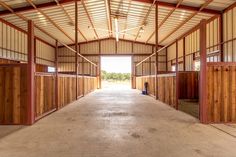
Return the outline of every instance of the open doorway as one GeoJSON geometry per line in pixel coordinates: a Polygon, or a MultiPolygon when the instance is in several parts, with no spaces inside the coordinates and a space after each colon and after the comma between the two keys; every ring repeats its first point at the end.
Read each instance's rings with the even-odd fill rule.
{"type": "Polygon", "coordinates": [[[101,56],[101,70],[102,84],[102,88],[131,88],[131,56],[101,56]]]}

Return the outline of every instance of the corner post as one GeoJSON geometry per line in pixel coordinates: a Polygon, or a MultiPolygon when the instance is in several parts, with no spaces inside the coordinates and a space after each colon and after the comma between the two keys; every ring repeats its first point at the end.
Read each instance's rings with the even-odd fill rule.
{"type": "Polygon", "coordinates": [[[78,85],[78,52],[79,54],[78,49],[78,4],[77,0],[75,0],[75,52],[76,50],[75,57],[75,67],[76,83],[76,92],[75,90],[76,96],[76,101],[78,98],[78,88],[79,90],[78,85]]]}
{"type": "Polygon", "coordinates": [[[58,40],[56,40],[55,45],[56,46],[55,49],[55,70],[56,74],[55,83],[55,100],[56,108],[58,111],[59,107],[59,102],[58,97],[59,99],[58,92],[59,94],[58,89],[58,40]]]}
{"type": "Polygon", "coordinates": [[[34,24],[32,20],[29,20],[28,23],[28,31],[27,35],[28,41],[28,58],[27,73],[28,71],[27,78],[28,82],[27,87],[28,96],[27,103],[27,119],[26,124],[28,125],[32,125],[35,121],[35,77],[35,56],[34,34],[34,24]]]}
{"type": "Polygon", "coordinates": [[[208,122],[207,117],[207,63],[206,42],[206,20],[202,20],[200,23],[200,64],[200,94],[199,92],[200,100],[200,122],[202,123],[206,123],[208,122]]]}
{"type": "Polygon", "coordinates": [[[156,52],[155,59],[155,98],[158,99],[158,76],[157,78],[158,72],[158,52],[157,54],[158,48],[159,33],[158,26],[158,3],[156,2],[155,18],[155,34],[156,32],[155,37],[155,43],[156,41],[155,45],[156,43],[155,48],[156,46],[155,54],[156,52]]]}
{"type": "Polygon", "coordinates": [[[176,85],[176,100],[175,104],[176,106],[176,110],[178,110],[178,105],[179,91],[179,76],[178,63],[179,63],[178,58],[178,40],[176,40],[176,62],[175,66],[176,64],[175,68],[176,78],[176,83],[175,81],[176,85]]]}

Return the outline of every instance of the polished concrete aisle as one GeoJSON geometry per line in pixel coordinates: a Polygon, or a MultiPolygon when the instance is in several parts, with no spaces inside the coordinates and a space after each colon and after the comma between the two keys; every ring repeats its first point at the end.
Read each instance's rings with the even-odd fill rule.
{"type": "Polygon", "coordinates": [[[199,124],[198,120],[184,113],[175,110],[159,102],[148,96],[141,96],[137,90],[113,88],[114,89],[106,89],[97,91],[62,109],[41,120],[34,125],[29,127],[17,127],[14,131],[14,127],[2,126],[0,130],[6,129],[4,135],[0,136],[0,157],[202,157],[236,157],[236,138],[217,129],[211,125],[205,125],[199,124]],[[8,129],[10,133],[6,133],[8,129]]]}

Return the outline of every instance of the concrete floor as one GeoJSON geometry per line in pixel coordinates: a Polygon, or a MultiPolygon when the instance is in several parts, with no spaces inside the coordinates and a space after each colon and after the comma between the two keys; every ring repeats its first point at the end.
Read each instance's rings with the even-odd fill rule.
{"type": "Polygon", "coordinates": [[[0,127],[0,153],[0,157],[236,157],[236,138],[210,125],[205,125],[199,124],[198,120],[182,112],[179,112],[153,99],[152,97],[140,95],[138,91],[126,89],[114,88],[112,89],[106,89],[94,92],[76,102],[49,116],[41,120],[34,125],[29,127],[16,127],[14,132],[14,126],[4,126],[0,127]]]}

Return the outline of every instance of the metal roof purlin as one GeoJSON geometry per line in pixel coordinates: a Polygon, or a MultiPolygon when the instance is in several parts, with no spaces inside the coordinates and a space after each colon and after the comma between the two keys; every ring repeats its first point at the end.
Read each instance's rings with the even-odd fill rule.
{"type": "MultiPolygon", "coordinates": [[[[143,20],[142,25],[146,22],[147,19],[150,14],[150,13],[152,9],[154,5],[155,7],[156,0],[153,0],[153,3],[152,4],[149,8],[143,20]]],[[[140,33],[140,31],[142,27],[140,27],[134,41],[136,41],[140,33]]]]}
{"type": "MultiPolygon", "coordinates": [[[[178,0],[178,2],[175,8],[171,10],[168,14],[161,22],[158,27],[159,30],[161,27],[173,13],[180,5],[183,1],[184,0],[178,0]]],[[[152,38],[155,33],[155,29],[153,32],[149,37],[146,42],[147,44],[151,38],[152,38]]]]}
{"type": "MultiPolygon", "coordinates": [[[[59,6],[61,6],[60,7],[66,15],[72,24],[75,25],[75,23],[64,7],[62,4],[59,4],[61,3],[57,0],[55,0],[58,5],[59,6]]],[[[77,28],[79,33],[80,33],[85,40],[88,41],[84,34],[82,32],[79,28],[77,28]]]]}
{"type": "Polygon", "coordinates": [[[94,31],[96,38],[99,39],[99,37],[95,29],[93,28],[95,28],[91,18],[88,11],[84,2],[84,0],[81,0],[81,2],[85,11],[85,12],[87,16],[94,31]]]}
{"type": "Polygon", "coordinates": [[[109,31],[109,37],[113,36],[112,35],[112,26],[111,11],[110,4],[109,0],[105,0],[106,11],[107,19],[107,23],[109,31]]]}
{"type": "Polygon", "coordinates": [[[31,6],[41,14],[52,24],[60,31],[66,36],[73,42],[75,42],[73,38],[71,37],[59,26],[47,15],[40,9],[38,9],[36,5],[31,1],[33,0],[26,0],[31,6]]]}
{"type": "MultiPolygon", "coordinates": [[[[36,5],[35,6],[40,9],[45,8],[49,8],[54,6],[57,5],[55,2],[47,2],[49,3],[45,3],[36,5]]],[[[190,11],[196,11],[200,9],[197,7],[191,6],[181,5],[180,4],[179,9],[190,11]]],[[[15,13],[21,12],[25,12],[32,11],[33,9],[32,7],[26,6],[27,7],[23,7],[14,9],[15,13]]],[[[158,2],[158,5],[161,6],[171,8],[175,8],[176,4],[167,2],[158,2]]],[[[221,11],[210,9],[203,9],[202,11],[203,13],[212,14],[221,14],[221,11]]],[[[74,0],[60,0],[60,4],[66,5],[64,4],[70,4],[74,2],[74,0]]],[[[0,11],[0,16],[5,15],[11,14],[12,13],[7,10],[2,10],[4,11],[0,11]]],[[[154,1],[152,0],[131,0],[134,1],[146,3],[151,3],[154,1]]],[[[82,0],[77,0],[80,1],[82,0]]]]}
{"type": "Polygon", "coordinates": [[[185,24],[189,21],[202,10],[210,4],[213,0],[208,0],[203,4],[202,4],[198,11],[195,12],[185,20],[172,31],[159,42],[160,44],[164,41],[174,33],[178,30],[185,24]]]}

